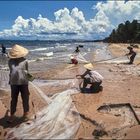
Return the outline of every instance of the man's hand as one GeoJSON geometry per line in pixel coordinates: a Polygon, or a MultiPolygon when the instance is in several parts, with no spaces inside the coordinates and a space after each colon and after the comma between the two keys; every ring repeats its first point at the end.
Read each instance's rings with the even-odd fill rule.
{"type": "Polygon", "coordinates": [[[81,75],[76,75],[76,78],[81,78],[81,75]]]}

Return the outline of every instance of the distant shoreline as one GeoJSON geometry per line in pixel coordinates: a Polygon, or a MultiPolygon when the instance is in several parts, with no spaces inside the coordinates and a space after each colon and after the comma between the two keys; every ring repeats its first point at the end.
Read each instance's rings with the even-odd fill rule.
{"type": "Polygon", "coordinates": [[[12,43],[16,43],[31,42],[45,42],[49,43],[47,42],[54,43],[69,43],[73,42],[78,43],[93,42],[97,42],[101,43],[99,42],[106,43],[120,43],[125,44],[128,43],[126,44],[133,43],[140,43],[138,42],[124,42],[126,41],[122,42],[111,42],[104,40],[106,39],[98,40],[83,40],[81,39],[82,40],[78,39],[80,40],[76,39],[78,40],[74,39],[58,40],[6,40],[0,39],[0,44],[3,43],[4,44],[8,42],[12,43]]]}
{"type": "Polygon", "coordinates": [[[17,41],[20,42],[24,42],[22,41],[27,42],[25,41],[30,42],[34,41],[39,42],[93,42],[97,40],[79,40],[77,39],[78,40],[74,39],[58,40],[6,40],[0,39],[0,42],[10,41],[13,42],[17,41]]]}

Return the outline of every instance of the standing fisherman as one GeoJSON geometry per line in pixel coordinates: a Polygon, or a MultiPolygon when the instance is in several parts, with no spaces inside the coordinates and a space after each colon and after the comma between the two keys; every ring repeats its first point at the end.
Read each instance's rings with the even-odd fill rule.
{"type": "Polygon", "coordinates": [[[80,52],[79,47],[80,46],[77,46],[75,51],[73,52],[78,53],[80,52]]]}
{"type": "Polygon", "coordinates": [[[21,95],[23,106],[24,112],[23,117],[26,119],[28,119],[29,111],[29,95],[28,82],[27,75],[28,67],[28,63],[26,59],[24,57],[28,54],[28,50],[25,48],[19,45],[14,45],[8,54],[9,59],[10,58],[8,63],[10,71],[9,78],[9,83],[11,87],[11,100],[10,113],[10,117],[9,122],[13,122],[14,121],[14,117],[16,110],[18,98],[19,93],[20,91],[21,95]]]}
{"type": "Polygon", "coordinates": [[[6,47],[2,44],[1,45],[1,49],[2,47],[1,53],[2,51],[2,56],[6,55],[6,47]]]}
{"type": "Polygon", "coordinates": [[[133,64],[134,59],[136,55],[136,53],[133,49],[133,45],[130,46],[126,48],[129,50],[129,53],[126,54],[127,56],[130,55],[130,59],[129,57],[130,61],[128,64],[133,64]]]}

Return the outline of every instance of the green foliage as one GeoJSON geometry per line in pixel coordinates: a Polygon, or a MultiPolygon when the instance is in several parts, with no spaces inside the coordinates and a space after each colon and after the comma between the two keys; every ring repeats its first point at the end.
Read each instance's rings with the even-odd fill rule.
{"type": "Polygon", "coordinates": [[[116,30],[114,29],[113,28],[111,35],[110,33],[109,37],[105,38],[103,41],[107,42],[118,43],[140,43],[140,22],[139,24],[137,20],[133,20],[131,24],[130,21],[126,21],[123,25],[123,23],[119,24],[116,30]]]}

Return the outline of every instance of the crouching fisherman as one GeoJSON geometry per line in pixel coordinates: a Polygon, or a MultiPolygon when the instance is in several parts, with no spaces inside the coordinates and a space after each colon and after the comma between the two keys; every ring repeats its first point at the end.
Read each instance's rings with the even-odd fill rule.
{"type": "Polygon", "coordinates": [[[10,71],[9,78],[9,83],[11,87],[11,98],[10,115],[11,115],[8,121],[10,123],[14,121],[15,117],[14,117],[16,110],[18,99],[19,91],[21,94],[21,95],[23,106],[24,112],[23,117],[26,119],[28,119],[29,115],[29,97],[28,80],[26,74],[26,73],[28,70],[28,63],[26,59],[24,57],[28,54],[28,50],[25,48],[19,45],[14,45],[10,51],[9,50],[8,57],[10,58],[8,63],[10,71]]]}
{"type": "Polygon", "coordinates": [[[98,92],[102,90],[102,86],[101,86],[103,78],[102,75],[101,75],[97,72],[93,70],[93,65],[90,63],[83,66],[86,68],[86,69],[85,73],[81,75],[76,75],[76,77],[80,76],[83,80],[83,83],[82,92],[86,92],[86,88],[88,84],[92,85],[90,87],[91,92],[98,92]]]}
{"type": "Polygon", "coordinates": [[[78,64],[78,60],[77,60],[75,55],[71,55],[70,59],[71,57],[71,63],[77,65],[78,64]]]}

